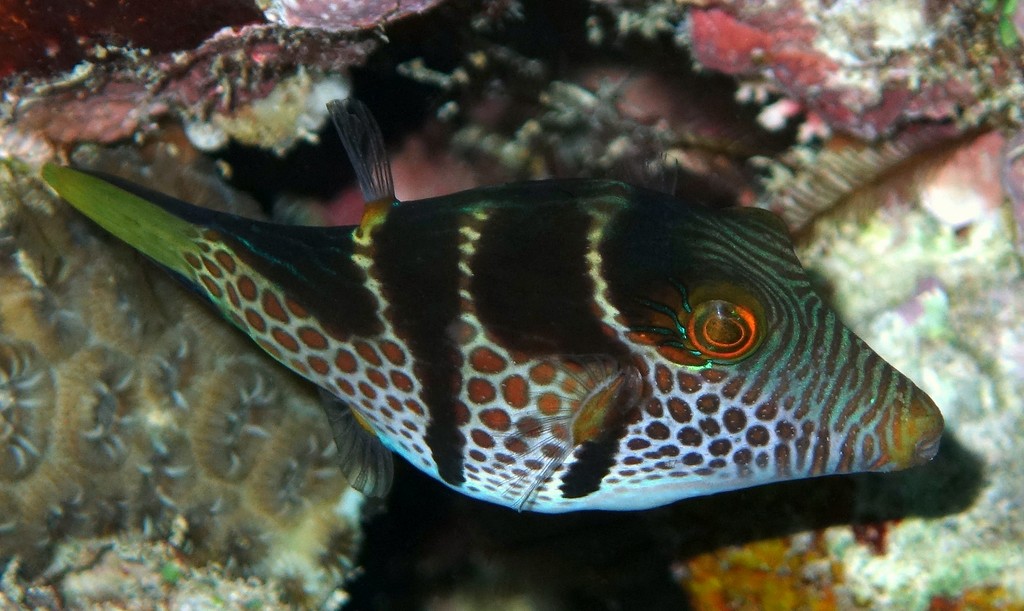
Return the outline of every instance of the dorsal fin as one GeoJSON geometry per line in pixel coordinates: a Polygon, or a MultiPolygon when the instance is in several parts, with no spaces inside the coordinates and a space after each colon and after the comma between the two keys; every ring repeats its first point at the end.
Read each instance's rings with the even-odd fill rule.
{"type": "Polygon", "coordinates": [[[653,158],[621,161],[617,163],[608,171],[607,178],[617,180],[663,194],[674,196],[678,185],[681,168],[678,160],[671,159],[667,154],[663,153],[653,158]]]}
{"type": "Polygon", "coordinates": [[[380,128],[367,107],[356,99],[331,100],[327,105],[329,112],[356,173],[358,182],[366,204],[379,202],[390,204],[395,201],[393,179],[380,128]]]}

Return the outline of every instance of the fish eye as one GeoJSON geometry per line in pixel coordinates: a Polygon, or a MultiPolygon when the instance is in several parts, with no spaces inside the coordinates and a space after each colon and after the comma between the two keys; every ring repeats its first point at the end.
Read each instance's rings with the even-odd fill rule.
{"type": "Polygon", "coordinates": [[[730,282],[716,282],[699,285],[691,291],[682,283],[670,281],[668,290],[659,291],[656,299],[645,298],[640,300],[646,311],[631,328],[630,337],[639,343],[653,345],[662,357],[679,365],[701,367],[714,363],[727,364],[738,362],[755,352],[764,338],[766,329],[764,309],[759,300],[744,288],[730,282]]]}
{"type": "Polygon", "coordinates": [[[688,342],[704,357],[717,362],[728,363],[740,360],[756,348],[761,338],[760,328],[757,317],[752,309],[740,304],[721,299],[709,299],[695,305],[685,325],[688,342]]]}

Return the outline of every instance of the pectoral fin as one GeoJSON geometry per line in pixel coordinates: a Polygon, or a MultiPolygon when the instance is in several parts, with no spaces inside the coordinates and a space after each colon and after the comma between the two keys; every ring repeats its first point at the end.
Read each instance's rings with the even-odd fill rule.
{"type": "Polygon", "coordinates": [[[368,425],[347,404],[325,392],[321,392],[323,406],[326,413],[337,445],[339,466],[343,474],[351,486],[367,496],[378,498],[386,496],[392,485],[394,467],[392,453],[384,445],[368,425]]]}
{"type": "Polygon", "coordinates": [[[579,447],[601,443],[618,434],[624,424],[626,417],[639,402],[643,386],[640,375],[634,366],[601,356],[553,358],[538,365],[549,369],[551,381],[530,397],[536,409],[531,414],[518,418],[500,441],[505,448],[517,454],[518,462],[525,467],[526,475],[511,480],[504,493],[518,510],[527,509],[540,488],[552,475],[579,447]]]}

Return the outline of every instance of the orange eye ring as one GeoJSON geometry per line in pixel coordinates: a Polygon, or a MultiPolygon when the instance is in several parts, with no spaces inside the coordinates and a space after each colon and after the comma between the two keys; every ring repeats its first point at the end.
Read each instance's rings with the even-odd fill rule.
{"type": "Polygon", "coordinates": [[[686,322],[687,338],[690,344],[706,358],[719,362],[732,362],[744,358],[759,344],[761,334],[756,316],[750,308],[724,300],[712,299],[697,304],[686,322]]]}

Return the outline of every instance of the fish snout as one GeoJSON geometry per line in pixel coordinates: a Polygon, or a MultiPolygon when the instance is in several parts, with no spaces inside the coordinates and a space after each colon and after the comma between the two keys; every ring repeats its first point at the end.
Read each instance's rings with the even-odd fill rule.
{"type": "Polygon", "coordinates": [[[897,430],[894,438],[896,442],[893,454],[893,468],[898,469],[919,465],[929,461],[937,454],[944,425],[944,421],[940,411],[932,400],[926,393],[915,387],[911,393],[902,416],[896,423],[897,430]]]}

